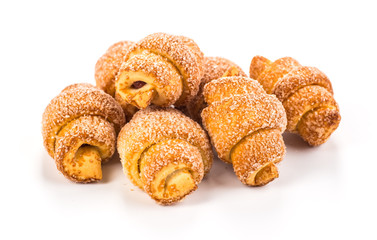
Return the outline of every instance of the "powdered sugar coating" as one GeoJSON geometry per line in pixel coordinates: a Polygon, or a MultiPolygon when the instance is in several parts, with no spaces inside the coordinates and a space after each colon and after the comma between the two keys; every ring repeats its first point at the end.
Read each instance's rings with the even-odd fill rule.
{"type": "Polygon", "coordinates": [[[223,99],[231,97],[235,95],[253,94],[258,95],[265,95],[266,93],[260,84],[256,81],[246,77],[241,77],[236,76],[232,77],[225,77],[214,80],[210,84],[206,84],[203,91],[203,95],[205,99],[205,101],[209,104],[220,101],[223,99]]]}
{"type": "MultiPolygon", "coordinates": [[[[136,55],[145,50],[147,50],[155,54],[165,57],[167,61],[173,65],[181,76],[184,88],[181,96],[175,104],[178,106],[184,104],[193,98],[197,93],[199,88],[200,80],[203,74],[202,69],[203,59],[199,47],[190,39],[180,36],[176,36],[164,33],[157,33],[149,35],[135,44],[126,55],[125,60],[126,61],[134,55],[136,55]]],[[[123,71],[123,67],[121,67],[121,71],[123,71]]]]}
{"type": "Polygon", "coordinates": [[[96,86],[104,91],[114,97],[115,91],[115,77],[118,72],[120,67],[124,60],[125,55],[128,51],[130,47],[134,44],[132,41],[121,41],[112,45],[107,49],[106,53],[99,58],[95,66],[95,74],[96,86]]]}
{"type": "MultiPolygon", "coordinates": [[[[176,139],[185,141],[197,149],[200,153],[203,166],[203,172],[207,173],[211,167],[213,156],[208,138],[204,130],[195,122],[177,110],[170,108],[149,107],[137,112],[130,122],[123,127],[118,137],[118,142],[117,146],[124,170],[133,183],[143,189],[143,183],[140,178],[140,174],[139,163],[144,152],[153,145],[161,143],[170,139],[176,139]]],[[[165,148],[165,154],[179,154],[172,147],[171,150],[165,148]]],[[[189,155],[190,153],[184,153],[189,155]]]]}

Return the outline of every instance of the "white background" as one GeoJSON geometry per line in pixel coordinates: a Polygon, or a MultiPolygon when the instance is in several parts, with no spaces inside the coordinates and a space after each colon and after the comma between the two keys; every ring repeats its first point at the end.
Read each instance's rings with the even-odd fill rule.
{"type": "Polygon", "coordinates": [[[360,239],[376,239],[376,176],[377,171],[376,142],[376,123],[377,9],[372,1],[315,1],[308,3],[301,1],[256,1],[259,3],[233,1],[162,1],[144,2],[135,0],[103,3],[72,1],[0,1],[1,133],[0,210],[0,239],[7,239],[48,239],[132,239],[159,239],[163,238],[186,239],[338,239],[349,237],[360,239]],[[164,32],[192,37],[207,56],[222,56],[236,62],[247,72],[253,55],[263,55],[273,60],[285,56],[292,56],[304,65],[315,66],[328,75],[333,84],[336,99],[340,105],[342,120],[340,126],[327,143],[315,148],[309,147],[296,136],[284,135],[288,154],[279,166],[280,177],[265,187],[257,188],[246,187],[239,182],[229,165],[216,161],[211,172],[196,191],[179,204],[167,207],[159,206],[143,192],[131,184],[122,171],[121,166],[117,159],[103,166],[104,178],[101,183],[84,185],[69,182],[57,170],[53,161],[42,147],[41,117],[45,107],[65,86],[78,82],[94,82],[94,64],[111,44],[121,40],[138,40],[153,32],[164,32]]]}

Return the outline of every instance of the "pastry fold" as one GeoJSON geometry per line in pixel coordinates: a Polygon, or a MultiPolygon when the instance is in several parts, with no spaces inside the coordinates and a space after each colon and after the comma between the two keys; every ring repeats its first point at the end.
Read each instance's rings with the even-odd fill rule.
{"type": "Polygon", "coordinates": [[[107,93],[114,97],[115,95],[115,78],[124,60],[124,58],[129,49],[134,43],[130,41],[120,41],[110,46],[105,53],[100,57],[96,63],[95,68],[95,74],[96,86],[100,89],[104,90],[107,93]]]}
{"type": "Polygon", "coordinates": [[[119,134],[117,147],[125,173],[134,184],[142,189],[160,204],[170,204],[179,201],[191,192],[195,190],[205,174],[210,170],[212,163],[213,156],[208,138],[204,130],[195,122],[177,110],[170,108],[149,107],[137,112],[129,123],[124,126],[119,134]]]}
{"type": "Polygon", "coordinates": [[[79,182],[86,183],[101,180],[102,176],[101,163],[105,162],[113,155],[115,148],[116,134],[124,124],[125,120],[123,112],[120,106],[111,96],[89,84],[74,84],[66,88],[50,102],[43,113],[42,126],[42,132],[44,141],[44,145],[50,156],[54,158],[58,169],[67,178],[75,182],[79,182]]]}
{"type": "Polygon", "coordinates": [[[288,121],[287,128],[288,131],[299,134],[305,141],[314,146],[325,143],[338,126],[340,122],[341,118],[338,105],[333,96],[333,91],[331,83],[327,76],[322,72],[314,67],[301,66],[295,59],[289,57],[281,58],[273,62],[261,56],[257,56],[252,59],[250,67],[250,76],[258,81],[263,86],[267,93],[273,94],[282,102],[286,112],[288,121]]]}
{"type": "Polygon", "coordinates": [[[127,119],[131,119],[134,114],[138,109],[134,106],[126,102],[121,99],[116,97],[115,88],[115,80],[121,66],[124,61],[125,56],[131,47],[135,43],[130,41],[120,41],[110,46],[107,50],[104,55],[99,58],[95,66],[95,74],[96,86],[112,96],[118,99],[118,102],[121,106],[124,112],[127,119]]]}
{"type": "Polygon", "coordinates": [[[203,54],[194,41],[186,37],[180,36],[176,36],[163,33],[156,33],[148,36],[133,45],[125,56],[124,61],[117,76],[116,83],[116,97],[118,101],[123,101],[140,109],[143,109],[152,104],[164,107],[172,105],[179,106],[185,105],[189,101],[197,94],[203,71],[203,54]]]}
{"type": "Polygon", "coordinates": [[[285,128],[287,122],[284,109],[282,105],[275,96],[269,95],[265,92],[258,82],[246,77],[224,77],[212,81],[205,86],[203,94],[208,106],[203,110],[201,115],[204,127],[207,130],[220,159],[228,163],[232,163],[235,172],[242,183],[252,186],[258,186],[266,184],[279,176],[275,164],[281,161],[285,153],[285,146],[281,135],[285,128]]]}
{"type": "Polygon", "coordinates": [[[201,112],[207,105],[204,99],[203,94],[203,89],[206,84],[213,80],[221,77],[225,74],[235,76],[242,76],[246,77],[247,76],[240,67],[233,62],[225,58],[219,57],[204,57],[203,74],[199,87],[199,90],[196,96],[187,104],[186,111],[191,118],[201,124],[201,115],[200,117],[201,112]]]}

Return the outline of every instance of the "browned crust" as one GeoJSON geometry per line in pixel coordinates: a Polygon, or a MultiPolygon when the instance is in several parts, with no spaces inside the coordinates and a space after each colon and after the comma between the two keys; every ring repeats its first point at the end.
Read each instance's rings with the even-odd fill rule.
{"type": "Polygon", "coordinates": [[[110,46],[107,50],[104,55],[99,58],[95,66],[95,74],[96,86],[104,91],[114,97],[115,91],[115,77],[118,72],[120,67],[123,62],[124,57],[126,53],[127,53],[129,49],[134,43],[130,41],[120,41],[110,46]]]}

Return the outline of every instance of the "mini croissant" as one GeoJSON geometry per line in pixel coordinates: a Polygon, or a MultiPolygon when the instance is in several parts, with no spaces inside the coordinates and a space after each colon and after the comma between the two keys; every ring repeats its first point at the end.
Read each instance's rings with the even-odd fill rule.
{"type": "Polygon", "coordinates": [[[286,122],[286,118],[284,109],[282,105],[275,96],[267,94],[257,81],[251,79],[246,77],[223,77],[212,81],[205,85],[203,94],[208,107],[203,110],[201,115],[203,124],[208,132],[212,142],[217,151],[219,158],[228,163],[232,163],[235,172],[242,183],[252,186],[258,186],[266,184],[278,177],[278,171],[275,164],[281,161],[285,153],[285,147],[281,133],[285,130],[286,122]]]}
{"type": "Polygon", "coordinates": [[[333,91],[331,83],[327,76],[315,67],[311,67],[301,66],[295,59],[288,57],[279,59],[273,62],[261,56],[257,56],[252,59],[250,67],[250,77],[255,79],[263,86],[267,93],[274,94],[282,102],[286,112],[288,121],[287,128],[288,131],[299,134],[305,141],[314,146],[325,143],[333,132],[337,129],[341,119],[338,105],[333,96],[333,91]]]}
{"type": "Polygon", "coordinates": [[[140,109],[143,109],[152,104],[159,106],[166,107],[171,105],[180,106],[184,105],[194,97],[197,93],[202,75],[203,61],[203,54],[193,40],[182,36],[176,36],[163,33],[156,33],[150,35],[133,45],[124,58],[124,62],[119,71],[115,85],[117,101],[130,104],[140,109]]]}
{"type": "Polygon", "coordinates": [[[170,108],[159,108],[155,106],[151,106],[136,113],[130,122],[123,127],[118,137],[118,142],[117,147],[122,163],[125,172],[133,183],[142,189],[159,203],[164,205],[171,204],[180,200],[196,189],[203,177],[211,168],[213,156],[211,147],[205,131],[195,122],[177,110],[170,108]]]}
{"type": "Polygon", "coordinates": [[[124,124],[125,120],[123,112],[120,106],[112,97],[101,90],[89,84],[74,84],[66,88],[50,102],[43,113],[42,130],[44,145],[50,156],[54,158],[58,169],[64,176],[72,181],[77,182],[86,183],[101,180],[102,178],[101,163],[106,162],[113,154],[115,150],[116,134],[124,124]]]}

